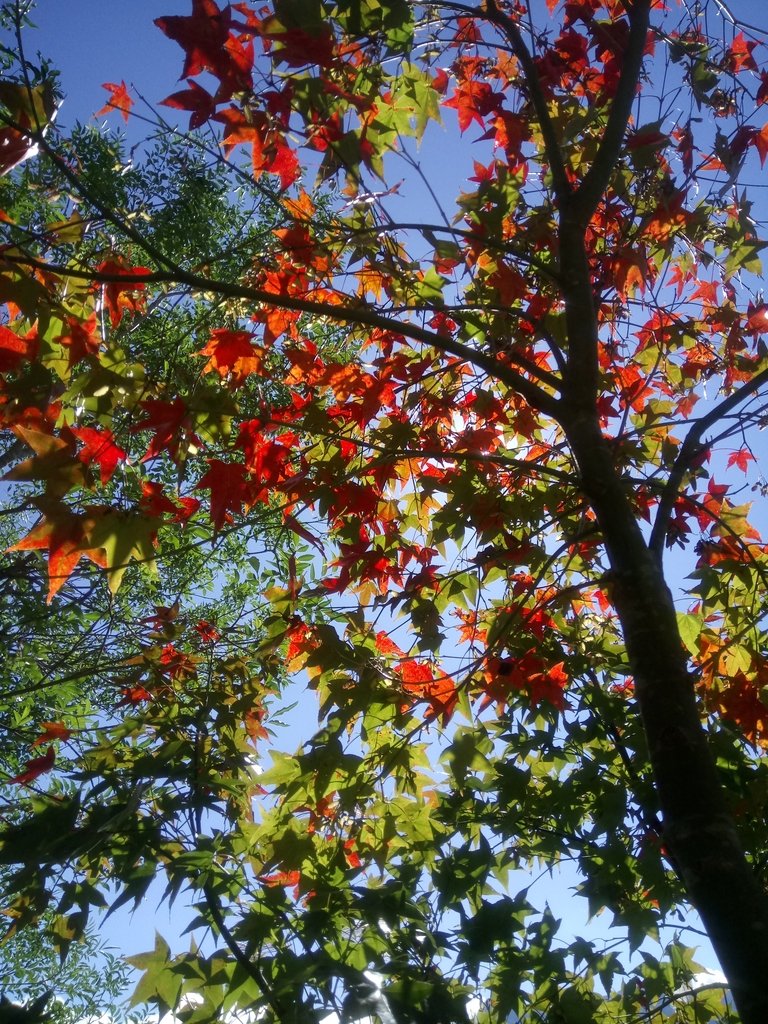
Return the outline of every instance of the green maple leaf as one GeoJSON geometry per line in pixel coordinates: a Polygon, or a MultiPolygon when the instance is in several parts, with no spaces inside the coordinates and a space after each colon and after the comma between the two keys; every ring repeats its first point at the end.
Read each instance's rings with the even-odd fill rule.
{"type": "Polygon", "coordinates": [[[170,947],[160,934],[155,932],[155,946],[153,950],[125,958],[127,962],[144,972],[131,996],[131,1005],[137,1005],[147,1002],[159,1002],[163,1010],[172,1010],[177,1004],[181,989],[181,980],[173,975],[168,969],[171,964],[170,947]]]}
{"type": "Polygon", "coordinates": [[[125,513],[105,508],[88,510],[95,520],[89,538],[91,547],[104,549],[106,559],[105,567],[108,573],[110,590],[114,594],[118,589],[128,564],[132,561],[142,562],[154,567],[156,534],[161,522],[161,518],[133,513],[125,513]]]}

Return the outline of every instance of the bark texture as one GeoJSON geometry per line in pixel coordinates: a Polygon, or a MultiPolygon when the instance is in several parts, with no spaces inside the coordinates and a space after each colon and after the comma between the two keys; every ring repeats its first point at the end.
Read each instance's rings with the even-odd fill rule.
{"type": "Polygon", "coordinates": [[[642,534],[628,491],[600,425],[596,406],[598,330],[582,224],[565,209],[561,221],[561,268],[569,343],[569,365],[561,421],[579,468],[583,490],[596,515],[612,569],[613,598],[623,632],[663,821],[664,837],[692,901],[702,919],[730,985],[743,1024],[768,1023],[768,898],[745,855],[702,724],[672,599],[659,558],[642,534]]]}

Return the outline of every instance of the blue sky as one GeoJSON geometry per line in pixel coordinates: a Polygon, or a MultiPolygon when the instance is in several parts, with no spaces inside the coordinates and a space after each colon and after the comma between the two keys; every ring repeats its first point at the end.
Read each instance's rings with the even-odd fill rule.
{"type": "Polygon", "coordinates": [[[143,0],[39,0],[31,16],[38,30],[26,33],[27,45],[41,51],[61,73],[61,79],[67,98],[59,116],[65,124],[87,119],[104,104],[106,95],[100,84],[104,82],[119,82],[124,79],[129,86],[135,84],[150,101],[157,102],[174,90],[181,68],[181,52],[177,45],[166,38],[153,23],[154,18],[167,14],[186,14],[190,8],[189,0],[164,0],[160,3],[143,0]]]}

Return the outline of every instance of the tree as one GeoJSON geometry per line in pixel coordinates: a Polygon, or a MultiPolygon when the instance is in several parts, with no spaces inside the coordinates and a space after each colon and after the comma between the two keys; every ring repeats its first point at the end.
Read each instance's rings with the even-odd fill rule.
{"type": "MultiPolygon", "coordinates": [[[[54,125],[50,74],[26,60],[3,89],[5,167],[38,150],[39,171],[64,180],[59,224],[14,224],[3,258],[5,422],[27,453],[7,479],[38,483],[25,504],[40,516],[14,550],[48,550],[49,597],[103,571],[112,590],[191,529],[242,538],[255,511],[276,537],[247,646],[232,629],[186,619],[187,594],[159,610],[126,694],[132,713],[87,723],[70,773],[41,793],[37,777],[55,767],[56,737],[12,781],[32,789],[3,835],[3,859],[34,849],[14,878],[14,915],[33,918],[48,901],[61,863],[72,931],[107,875],[131,900],[162,865],[171,897],[186,887],[224,948],[173,957],[164,941],[135,961],[145,972],[137,994],[169,1007],[194,992],[191,1021],[246,1005],[276,1020],[317,1020],[364,988],[363,971],[380,970],[391,1011],[417,1021],[466,1021],[468,994],[481,993],[481,1020],[645,1020],[663,1003],[688,1020],[728,1019],[720,992],[685,1001],[691,953],[674,940],[660,960],[640,944],[688,904],[700,913],[744,1024],[768,1016],[765,784],[765,549],[741,492],[763,495],[754,437],[765,421],[766,307],[760,292],[758,214],[744,185],[768,151],[760,114],[768,89],[757,31],[723,3],[663,7],[657,0],[547,0],[549,19],[517,2],[411,4],[398,0],[219,5],[195,0],[190,15],[158,18],[159,29],[184,49],[183,87],[163,102],[214,135],[179,138],[182,152],[209,154],[219,136],[234,190],[244,174],[232,161],[245,150],[249,175],[280,211],[281,226],[225,267],[216,241],[188,250],[152,233],[164,207],[141,212],[81,174],[77,139],[54,125]],[[611,910],[630,950],[558,939],[556,916],[514,889],[514,868],[575,861],[590,911],[611,910]],[[256,785],[251,750],[287,671],[304,674],[319,697],[321,730],[294,755],[279,754],[256,785]],[[140,370],[169,352],[138,338],[130,368],[120,352],[143,308],[167,307],[169,293],[212,310],[185,350],[200,371],[140,370]],[[433,143],[437,121],[453,117],[475,161],[454,217],[412,145],[433,143]],[[433,216],[397,219],[398,161],[431,199],[433,216]],[[325,216],[300,184],[302,155],[322,181],[344,181],[325,216]],[[680,609],[668,589],[668,549],[682,548],[692,575],[680,609]],[[93,237],[70,231],[83,209],[100,226],[93,237]]],[[[108,83],[108,108],[129,118],[132,99],[123,83],[108,83]]]]}
{"type": "MultiPolygon", "coordinates": [[[[122,957],[101,943],[93,930],[86,934],[83,942],[75,945],[63,965],[51,947],[44,942],[40,932],[25,928],[0,947],[0,961],[2,965],[4,982],[3,998],[8,999],[11,994],[17,1001],[10,1009],[21,1006],[33,1011],[36,1004],[41,1008],[38,1016],[57,1024],[70,1024],[107,1013],[115,1022],[125,1017],[119,1004],[128,980],[129,969],[122,957]],[[51,984],[56,990],[57,999],[51,1000],[51,984]]],[[[0,1018],[7,1024],[11,1024],[13,1017],[0,1001],[0,1018]]],[[[35,1014],[16,1015],[19,1024],[25,1020],[31,1024],[35,1014]]]]}

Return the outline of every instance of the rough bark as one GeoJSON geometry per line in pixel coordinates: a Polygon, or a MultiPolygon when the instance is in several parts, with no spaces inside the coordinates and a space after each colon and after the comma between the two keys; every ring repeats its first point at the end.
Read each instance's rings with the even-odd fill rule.
{"type": "Polygon", "coordinates": [[[702,724],[674,607],[660,561],[643,536],[631,503],[627,486],[615,464],[611,448],[601,430],[596,409],[598,330],[581,219],[570,215],[566,203],[560,226],[562,284],[569,341],[569,362],[561,421],[579,468],[583,490],[596,514],[612,569],[612,595],[623,632],[663,821],[664,837],[692,901],[702,919],[730,985],[743,1024],[764,1024],[768,1019],[768,898],[746,858],[702,724]]]}

